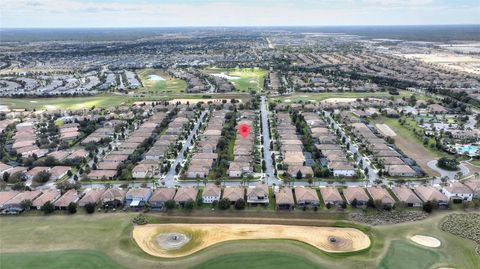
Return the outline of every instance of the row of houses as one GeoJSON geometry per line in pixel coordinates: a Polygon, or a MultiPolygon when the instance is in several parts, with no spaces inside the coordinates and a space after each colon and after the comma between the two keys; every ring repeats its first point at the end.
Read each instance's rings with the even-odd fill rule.
{"type": "Polygon", "coordinates": [[[31,185],[33,179],[41,172],[47,172],[51,175],[50,179],[55,181],[65,176],[72,168],[68,166],[55,166],[51,167],[43,166],[38,166],[28,169],[27,167],[19,166],[14,167],[0,162],[0,176],[3,176],[7,172],[10,176],[16,173],[24,173],[27,181],[27,185],[31,185]]]}
{"type": "Polygon", "coordinates": [[[277,131],[279,136],[281,152],[283,156],[283,164],[288,166],[287,173],[292,176],[296,176],[300,170],[302,177],[313,177],[313,172],[312,168],[306,165],[306,159],[303,150],[303,144],[300,138],[297,134],[296,128],[293,124],[290,116],[288,113],[280,112],[276,114],[277,124],[277,131]]]}
{"type": "Polygon", "coordinates": [[[322,164],[327,166],[333,176],[337,176],[352,177],[356,175],[356,171],[354,166],[348,159],[345,151],[338,142],[337,137],[332,130],[317,113],[308,112],[302,114],[310,129],[310,132],[315,143],[315,148],[322,154],[323,158],[322,164]]]}
{"type": "Polygon", "coordinates": [[[148,120],[144,122],[123,141],[116,147],[116,149],[110,152],[98,163],[97,168],[93,170],[88,174],[88,178],[96,180],[104,179],[111,180],[115,177],[119,166],[126,161],[129,157],[140,145],[142,143],[152,135],[156,128],[162,121],[166,117],[166,113],[162,112],[156,112],[148,120]]]}
{"type": "MultiPolygon", "coordinates": [[[[374,186],[365,188],[359,187],[349,187],[340,189],[333,187],[319,187],[320,197],[315,188],[305,187],[297,187],[293,188],[285,187],[274,187],[273,193],[277,209],[293,209],[295,205],[303,207],[319,207],[322,200],[325,205],[340,206],[346,203],[361,207],[366,206],[369,200],[380,201],[383,206],[393,207],[397,201],[403,202],[407,207],[419,207],[428,201],[436,201],[439,207],[447,207],[450,201],[455,202],[470,201],[474,198],[480,198],[480,179],[470,179],[464,184],[457,182],[440,189],[432,186],[418,186],[411,188],[404,186],[393,187],[390,191],[379,186],[374,186]]],[[[32,208],[39,209],[47,202],[53,203],[55,209],[62,210],[67,208],[70,203],[74,203],[82,207],[88,204],[102,205],[107,208],[116,208],[122,206],[133,208],[142,207],[147,204],[154,210],[164,210],[166,202],[170,200],[181,206],[190,200],[196,202],[200,189],[192,187],[181,187],[177,188],[159,188],[155,190],[148,188],[133,188],[126,191],[118,188],[100,189],[89,189],[82,193],[72,189],[61,195],[60,190],[30,191],[19,192],[15,191],[8,191],[0,192],[0,211],[17,213],[23,211],[22,202],[28,200],[32,202],[32,208]]],[[[247,188],[241,187],[225,187],[223,190],[215,184],[207,184],[203,190],[201,197],[204,203],[214,203],[222,198],[227,199],[234,203],[241,198],[251,205],[269,205],[269,187],[265,184],[260,183],[247,188]]]]}
{"type": "Polygon", "coordinates": [[[239,112],[240,113],[239,120],[237,120],[237,127],[236,125],[237,134],[234,146],[233,155],[233,160],[229,164],[228,173],[229,177],[232,177],[236,178],[252,174],[253,172],[252,163],[253,165],[253,158],[255,139],[256,135],[254,125],[256,121],[256,115],[254,111],[248,110],[244,110],[239,112]],[[238,135],[239,128],[244,125],[249,126],[250,131],[247,136],[238,135]]]}
{"type": "Polygon", "coordinates": [[[79,124],[74,122],[72,123],[67,123],[60,126],[59,131],[60,135],[60,139],[63,141],[71,141],[77,138],[80,134],[79,129],[78,130],[79,124]]]}
{"type": "Polygon", "coordinates": [[[383,166],[383,170],[390,176],[395,177],[410,177],[417,176],[418,172],[413,169],[409,164],[405,163],[403,156],[397,151],[388,146],[384,139],[379,137],[375,134],[372,131],[366,124],[359,122],[357,123],[351,123],[352,131],[356,138],[360,140],[363,145],[373,153],[373,156],[376,161],[383,166]]]}
{"type": "Polygon", "coordinates": [[[221,134],[225,120],[225,111],[221,110],[216,110],[211,113],[207,126],[204,130],[200,137],[196,151],[192,154],[190,163],[186,172],[186,178],[205,178],[207,177],[212,166],[217,160],[218,156],[216,152],[217,145],[219,140],[220,140],[221,134]]]}
{"type": "Polygon", "coordinates": [[[33,121],[24,121],[26,122],[19,123],[15,126],[16,132],[12,138],[13,141],[12,148],[17,154],[21,154],[23,158],[24,157],[28,157],[34,155],[38,157],[43,157],[48,153],[48,149],[41,149],[37,146],[36,141],[36,132],[35,125],[33,121]]]}

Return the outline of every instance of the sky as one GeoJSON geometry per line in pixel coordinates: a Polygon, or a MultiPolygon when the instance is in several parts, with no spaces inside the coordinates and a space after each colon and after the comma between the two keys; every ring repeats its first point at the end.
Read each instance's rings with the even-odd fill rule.
{"type": "Polygon", "coordinates": [[[193,26],[308,26],[343,25],[417,25],[440,24],[480,24],[480,0],[232,0],[228,1],[214,0],[54,0],[0,0],[0,28],[73,28],[108,27],[170,27],[193,26]]]}

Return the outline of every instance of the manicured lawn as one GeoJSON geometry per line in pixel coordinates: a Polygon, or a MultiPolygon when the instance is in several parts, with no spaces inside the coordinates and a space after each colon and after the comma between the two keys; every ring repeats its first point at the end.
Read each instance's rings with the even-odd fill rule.
{"type": "Polygon", "coordinates": [[[255,268],[272,269],[288,269],[292,268],[299,269],[320,269],[324,268],[317,265],[299,256],[288,254],[281,252],[248,252],[244,253],[237,253],[218,257],[198,266],[194,267],[196,269],[222,269],[226,268],[233,269],[255,268]]]}
{"type": "Polygon", "coordinates": [[[62,269],[66,268],[85,269],[95,269],[99,268],[106,269],[112,268],[113,269],[121,269],[125,267],[117,263],[101,252],[85,250],[74,250],[70,251],[33,252],[19,253],[6,253],[0,254],[0,268],[5,269],[33,268],[38,269],[62,269]]]}
{"type": "Polygon", "coordinates": [[[444,260],[444,257],[438,252],[434,251],[424,248],[418,247],[412,244],[405,241],[393,241],[386,255],[383,259],[380,265],[379,269],[400,269],[423,268],[431,268],[431,266],[444,260]]]}
{"type": "Polygon", "coordinates": [[[398,95],[391,95],[387,92],[336,92],[314,93],[310,93],[296,92],[291,95],[285,96],[275,97],[272,99],[281,102],[288,102],[292,103],[312,101],[317,102],[325,100],[331,98],[368,98],[391,97],[395,99],[405,97],[409,97],[412,93],[408,91],[398,91],[401,93],[398,95]]]}
{"type": "Polygon", "coordinates": [[[187,87],[187,83],[183,80],[174,78],[162,70],[150,68],[148,69],[144,69],[137,72],[139,78],[144,86],[144,88],[137,91],[137,92],[142,93],[154,95],[160,94],[171,93],[175,94],[184,93],[187,87]],[[150,80],[149,77],[150,75],[159,76],[165,80],[150,80]]]}
{"type": "Polygon", "coordinates": [[[236,68],[232,69],[218,68],[210,68],[203,70],[205,73],[212,74],[218,74],[222,73],[229,76],[234,77],[238,77],[238,79],[231,79],[230,81],[235,87],[237,91],[242,92],[248,92],[252,91],[259,92],[263,91],[264,85],[264,80],[267,72],[265,70],[257,68],[236,68]]]}
{"type": "Polygon", "coordinates": [[[0,105],[5,105],[12,109],[38,109],[36,110],[45,109],[49,110],[62,109],[89,109],[93,107],[108,107],[117,106],[128,102],[129,98],[122,96],[98,95],[97,96],[81,97],[64,97],[42,98],[0,98],[0,105]]]}
{"type": "MultiPolygon", "coordinates": [[[[334,269],[369,268],[377,268],[380,264],[386,268],[397,265],[404,255],[417,255],[405,262],[422,260],[417,267],[410,264],[409,268],[422,269],[429,269],[427,265],[435,261],[435,269],[441,266],[457,268],[480,268],[480,258],[475,252],[473,242],[442,231],[438,227],[446,213],[440,212],[426,220],[395,225],[387,225],[365,228],[371,236],[372,246],[368,251],[345,255],[327,254],[306,244],[290,240],[241,240],[217,244],[190,256],[178,259],[161,259],[150,256],[142,251],[131,238],[132,227],[131,220],[137,213],[97,213],[91,215],[81,214],[44,216],[40,213],[35,216],[0,216],[0,252],[1,268],[121,268],[119,264],[127,268],[161,269],[166,268],[186,269],[193,268],[246,268],[329,268],[334,269]],[[442,241],[442,247],[432,250],[418,246],[410,242],[408,238],[415,234],[434,236],[442,241]],[[400,248],[397,249],[396,241],[400,242],[400,248]],[[389,246],[395,249],[389,251],[389,246]]],[[[197,214],[194,212],[182,215],[185,220],[180,220],[169,213],[153,213],[146,216],[155,223],[173,223],[191,222],[202,223],[203,219],[189,219],[197,214]]],[[[249,212],[236,212],[236,220],[245,218],[246,214],[251,218],[272,216],[271,212],[249,212]]],[[[209,214],[203,215],[207,222],[214,221],[213,218],[230,212],[211,212],[208,208],[209,214]]],[[[318,216],[314,220],[325,219],[325,225],[332,224],[328,219],[327,213],[317,212],[318,216]]],[[[301,218],[302,212],[287,213],[283,218],[301,218]]],[[[232,220],[227,214],[223,222],[232,220]]]]}

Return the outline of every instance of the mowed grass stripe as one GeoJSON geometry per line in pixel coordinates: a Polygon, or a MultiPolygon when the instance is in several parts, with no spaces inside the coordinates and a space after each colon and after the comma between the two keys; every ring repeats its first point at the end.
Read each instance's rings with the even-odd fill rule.
{"type": "Polygon", "coordinates": [[[70,251],[33,252],[13,253],[4,253],[0,254],[0,268],[5,269],[20,269],[24,268],[37,269],[63,269],[67,268],[84,269],[96,269],[100,268],[105,269],[125,269],[127,268],[117,263],[101,252],[88,250],[72,250],[70,251]]]}
{"type": "Polygon", "coordinates": [[[214,258],[207,262],[193,268],[196,269],[222,269],[226,268],[231,269],[257,268],[268,269],[289,269],[293,268],[298,269],[326,269],[305,259],[302,257],[281,252],[248,252],[244,253],[239,253],[221,256],[216,258],[214,258]]]}

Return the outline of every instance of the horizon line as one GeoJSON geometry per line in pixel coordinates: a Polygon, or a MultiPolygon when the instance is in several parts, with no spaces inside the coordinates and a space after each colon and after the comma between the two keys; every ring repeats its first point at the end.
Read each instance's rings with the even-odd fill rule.
{"type": "Polygon", "coordinates": [[[461,23],[457,24],[355,24],[347,24],[325,25],[234,25],[228,26],[216,25],[182,26],[114,26],[90,26],[84,27],[80,26],[66,27],[54,27],[56,26],[48,27],[0,27],[0,31],[3,30],[26,30],[35,29],[39,30],[44,29],[50,29],[54,30],[59,29],[158,29],[181,28],[279,28],[283,27],[287,28],[296,27],[303,27],[307,28],[316,27],[381,27],[404,26],[476,26],[480,25],[480,23],[461,23]]]}

